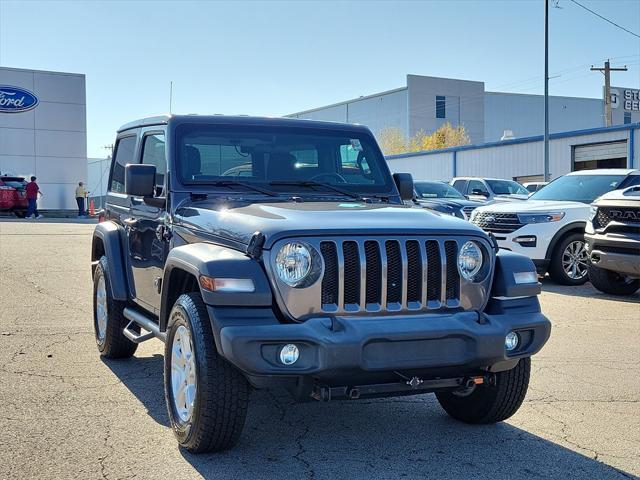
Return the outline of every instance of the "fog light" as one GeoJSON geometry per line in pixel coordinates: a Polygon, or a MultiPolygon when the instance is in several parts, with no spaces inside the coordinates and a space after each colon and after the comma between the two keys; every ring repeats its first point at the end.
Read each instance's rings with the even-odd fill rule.
{"type": "Polygon", "coordinates": [[[292,365],[298,360],[299,356],[299,351],[298,347],[292,344],[287,344],[281,349],[279,357],[281,362],[285,365],[292,365]]]}
{"type": "Polygon", "coordinates": [[[519,341],[519,337],[518,336],[515,332],[511,331],[506,335],[505,340],[505,348],[507,351],[511,351],[515,350],[518,345],[519,341]]]}

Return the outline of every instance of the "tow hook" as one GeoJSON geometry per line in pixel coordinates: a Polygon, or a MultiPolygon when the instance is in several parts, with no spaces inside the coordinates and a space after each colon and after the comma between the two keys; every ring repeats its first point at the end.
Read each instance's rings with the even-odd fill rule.
{"type": "Polygon", "coordinates": [[[418,377],[414,376],[409,380],[406,381],[406,384],[410,386],[411,388],[415,388],[424,383],[424,381],[418,377]]]}

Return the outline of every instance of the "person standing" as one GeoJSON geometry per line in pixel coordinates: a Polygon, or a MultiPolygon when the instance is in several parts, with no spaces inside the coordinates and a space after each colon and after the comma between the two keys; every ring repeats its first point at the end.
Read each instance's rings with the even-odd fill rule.
{"type": "Polygon", "coordinates": [[[26,186],[26,194],[28,202],[28,208],[26,218],[30,218],[34,215],[36,219],[40,219],[44,216],[40,215],[37,209],[37,202],[38,194],[42,195],[42,193],[39,189],[35,176],[31,176],[30,179],[31,180],[26,186]]]}
{"type": "Polygon", "coordinates": [[[78,217],[82,217],[85,216],[85,199],[89,192],[83,187],[83,182],[79,182],[77,189],[76,187],[75,195],[78,208],[78,217]]]}

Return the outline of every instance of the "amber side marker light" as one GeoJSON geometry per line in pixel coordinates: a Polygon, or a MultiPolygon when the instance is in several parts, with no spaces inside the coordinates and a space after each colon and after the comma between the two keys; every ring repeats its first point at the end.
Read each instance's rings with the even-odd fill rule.
{"type": "Polygon", "coordinates": [[[215,278],[202,275],[199,277],[200,286],[204,289],[211,292],[234,293],[251,293],[255,291],[255,286],[252,279],[226,278],[215,278]]]}

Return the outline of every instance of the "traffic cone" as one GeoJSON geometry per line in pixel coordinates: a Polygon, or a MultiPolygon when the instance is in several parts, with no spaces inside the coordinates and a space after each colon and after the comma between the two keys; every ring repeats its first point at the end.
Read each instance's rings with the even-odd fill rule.
{"type": "Polygon", "coordinates": [[[91,217],[95,216],[95,209],[94,200],[92,199],[90,200],[89,209],[89,214],[91,217]]]}

